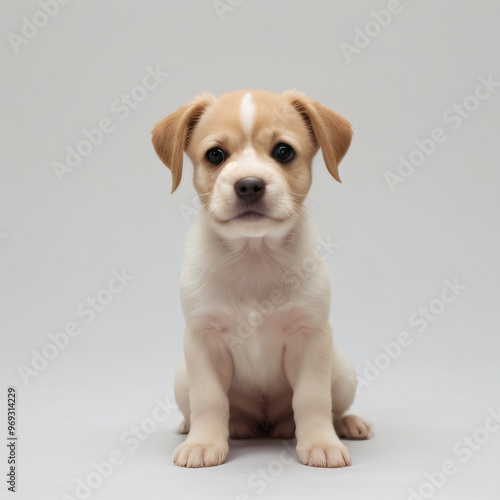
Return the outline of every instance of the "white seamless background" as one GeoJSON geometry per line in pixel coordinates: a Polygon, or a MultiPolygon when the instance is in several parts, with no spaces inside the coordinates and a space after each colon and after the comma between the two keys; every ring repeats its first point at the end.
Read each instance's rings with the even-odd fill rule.
{"type": "MultiPolygon", "coordinates": [[[[500,496],[500,445],[499,218],[500,6],[497,1],[337,0],[203,0],[175,1],[20,0],[2,3],[1,42],[0,320],[3,408],[0,412],[1,436],[6,435],[7,387],[17,387],[17,495],[18,499],[287,499],[292,498],[497,500],[500,496]],[[356,134],[340,170],[342,185],[331,179],[319,154],[314,163],[314,180],[307,205],[323,239],[334,244],[327,258],[333,289],[332,316],[336,342],[351,356],[364,383],[352,409],[374,423],[375,439],[349,443],[353,466],[337,471],[301,466],[293,455],[293,443],[267,440],[232,442],[227,464],[204,470],[185,470],[172,465],[173,449],[184,438],[175,433],[181,418],[173,403],[173,370],[182,353],[183,320],[177,295],[185,234],[198,208],[190,179],[193,167],[187,162],[180,190],[170,196],[170,175],[149,144],[152,125],[204,90],[219,94],[242,88],[262,88],[279,92],[292,87],[302,91],[351,120],[356,134]]],[[[8,498],[6,437],[0,443],[1,498],[8,498]]]]}

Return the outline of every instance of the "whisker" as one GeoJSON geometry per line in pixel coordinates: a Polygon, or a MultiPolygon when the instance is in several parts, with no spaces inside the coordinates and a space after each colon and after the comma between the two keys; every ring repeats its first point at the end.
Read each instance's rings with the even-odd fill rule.
{"type": "Polygon", "coordinates": [[[319,213],[326,213],[326,211],[322,207],[312,200],[306,198],[305,204],[307,204],[309,203],[314,205],[319,211],[319,213]]]}

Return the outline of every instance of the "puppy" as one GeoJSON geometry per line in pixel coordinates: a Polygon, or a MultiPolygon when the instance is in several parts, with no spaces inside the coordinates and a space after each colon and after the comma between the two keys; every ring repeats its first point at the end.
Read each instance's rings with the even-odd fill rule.
{"type": "Polygon", "coordinates": [[[250,438],[265,435],[287,439],[297,437],[297,456],[303,464],[320,467],[342,467],[350,464],[349,452],[338,436],[357,439],[370,438],[371,426],[359,417],[345,414],[354,399],[357,381],[352,364],[333,344],[329,323],[330,291],[327,267],[317,249],[317,237],[310,226],[303,204],[311,184],[312,159],[321,147],[327,170],[339,182],[338,166],[350,145],[352,134],[350,122],[296,90],[278,94],[260,90],[245,90],[230,93],[217,98],[206,92],[159,122],[153,130],[152,141],[158,156],[172,170],[172,193],[181,181],[184,150],[194,165],[194,186],[202,205],[202,210],[190,232],[181,279],[181,301],[186,324],[184,338],[185,361],[178,366],[175,377],[175,399],[184,417],[180,432],[188,434],[187,439],[176,449],[174,461],[178,466],[195,467],[215,466],[224,462],[228,453],[228,438],[250,438]]]}

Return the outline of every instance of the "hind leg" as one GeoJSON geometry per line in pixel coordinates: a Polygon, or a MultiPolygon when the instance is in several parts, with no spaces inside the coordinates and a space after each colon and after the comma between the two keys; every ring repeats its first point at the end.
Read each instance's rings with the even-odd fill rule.
{"type": "Polygon", "coordinates": [[[190,429],[190,417],[189,388],[185,363],[183,358],[178,364],[175,371],[174,380],[174,391],[175,399],[179,409],[184,416],[184,420],[178,429],[181,434],[187,434],[190,429]]]}
{"type": "Polygon", "coordinates": [[[333,354],[332,383],[332,400],[333,420],[336,432],[341,437],[353,439],[367,439],[373,436],[371,425],[361,418],[355,415],[345,415],[345,412],[350,408],[355,396],[357,384],[357,376],[353,365],[346,355],[336,347],[334,347],[333,354]]]}

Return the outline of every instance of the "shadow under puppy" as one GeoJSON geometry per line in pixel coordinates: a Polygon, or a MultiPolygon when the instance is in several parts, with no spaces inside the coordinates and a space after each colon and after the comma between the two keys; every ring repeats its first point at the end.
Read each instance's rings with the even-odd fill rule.
{"type": "Polygon", "coordinates": [[[175,372],[175,398],[184,418],[180,431],[189,435],[176,450],[174,461],[179,466],[195,467],[214,466],[224,462],[228,452],[228,438],[247,438],[265,435],[283,438],[297,437],[297,456],[303,464],[322,467],[342,467],[350,464],[349,452],[338,436],[363,439],[371,436],[371,426],[358,416],[345,414],[354,400],[357,381],[352,363],[333,343],[329,322],[330,289],[327,265],[316,253],[317,236],[310,225],[303,203],[311,184],[312,159],[321,147],[327,170],[339,182],[338,167],[350,144],[352,135],[350,123],[331,110],[293,90],[280,94],[259,90],[242,90],[216,97],[208,93],[202,94],[158,123],[153,130],[153,145],[159,157],[171,169],[174,191],[180,183],[184,150],[194,165],[194,186],[202,204],[202,210],[189,234],[181,280],[181,301],[186,324],[184,338],[184,359],[175,372]],[[304,264],[312,259],[317,263],[304,273],[304,264]]]}

